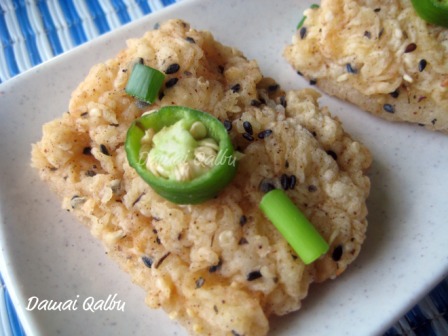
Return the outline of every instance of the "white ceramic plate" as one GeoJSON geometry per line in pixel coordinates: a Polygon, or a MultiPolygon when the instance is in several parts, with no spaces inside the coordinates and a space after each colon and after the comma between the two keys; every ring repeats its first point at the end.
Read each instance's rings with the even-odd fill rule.
{"type": "MultiPolygon", "coordinates": [[[[239,0],[215,1],[202,0],[183,2],[112,32],[0,85],[0,214],[1,270],[28,335],[186,335],[185,331],[162,312],[151,310],[144,305],[144,292],[133,284],[105,254],[100,244],[90,237],[90,233],[69,214],[61,210],[59,201],[38,178],[36,172],[30,168],[30,144],[41,138],[41,125],[66,111],[71,92],[85,76],[92,65],[112,57],[125,46],[126,38],[139,36],[156,24],[170,18],[183,18],[196,28],[210,30],[220,42],[240,48],[248,58],[256,58],[265,75],[273,77],[286,89],[306,87],[307,83],[294,72],[282,57],[282,51],[293,35],[296,24],[312,1],[286,0],[239,0]],[[29,297],[56,301],[77,300],[78,311],[27,311],[29,297]],[[124,310],[98,310],[94,312],[83,309],[82,304],[90,296],[97,302],[115,294],[115,300],[125,304],[124,310]]],[[[272,320],[272,335],[372,335],[381,333],[448,273],[447,240],[448,136],[427,131],[417,126],[388,123],[332,98],[325,97],[320,101],[342,120],[347,130],[371,149],[374,159],[370,172],[372,189],[368,204],[370,210],[368,236],[359,259],[339,279],[320,285],[314,285],[300,312],[272,320]]]]}

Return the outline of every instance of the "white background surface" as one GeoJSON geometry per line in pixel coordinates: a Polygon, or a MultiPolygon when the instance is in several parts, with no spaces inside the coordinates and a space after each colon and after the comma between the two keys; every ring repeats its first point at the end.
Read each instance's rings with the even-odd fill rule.
{"type": "MultiPolygon", "coordinates": [[[[31,143],[39,140],[43,123],[60,116],[66,111],[71,92],[86,75],[92,65],[112,57],[125,46],[125,40],[130,37],[138,37],[158,23],[170,18],[182,18],[195,28],[210,30],[218,41],[242,50],[249,59],[257,59],[264,75],[273,77],[286,89],[308,87],[307,83],[295,73],[282,57],[282,51],[291,38],[304,9],[313,2],[300,0],[249,0],[205,1],[184,1],[97,39],[14,78],[0,86],[0,240],[1,252],[0,267],[28,335],[186,335],[185,331],[162,312],[151,310],[144,305],[144,292],[132,284],[127,276],[105,254],[103,249],[71,215],[61,210],[59,201],[38,178],[37,173],[30,166],[31,143]],[[33,296],[43,299],[61,301],[79,299],[78,310],[60,312],[26,311],[27,299],[33,296]],[[98,300],[114,295],[126,305],[124,311],[84,311],[81,306],[82,300],[91,296],[98,300]]],[[[379,335],[448,273],[448,196],[448,136],[429,132],[417,126],[388,123],[332,98],[323,97],[320,104],[329,106],[331,112],[339,117],[348,131],[371,149],[374,159],[370,173],[372,188],[368,202],[369,212],[368,236],[359,258],[339,279],[320,285],[312,285],[310,293],[299,312],[272,320],[272,335],[379,335]]]]}

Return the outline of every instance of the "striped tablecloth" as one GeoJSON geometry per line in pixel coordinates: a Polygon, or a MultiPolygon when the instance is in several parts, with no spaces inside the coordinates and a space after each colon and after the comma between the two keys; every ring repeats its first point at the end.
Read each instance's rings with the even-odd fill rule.
{"type": "MultiPolygon", "coordinates": [[[[35,0],[0,0],[0,84],[22,72],[71,49],[76,46],[143,16],[175,3],[175,0],[35,0]]],[[[441,336],[448,335],[448,279],[445,279],[420,302],[392,326],[384,336],[402,335],[441,336]]],[[[0,335],[13,336],[24,335],[23,331],[4,283],[0,276],[1,285],[0,296],[0,335]]]]}

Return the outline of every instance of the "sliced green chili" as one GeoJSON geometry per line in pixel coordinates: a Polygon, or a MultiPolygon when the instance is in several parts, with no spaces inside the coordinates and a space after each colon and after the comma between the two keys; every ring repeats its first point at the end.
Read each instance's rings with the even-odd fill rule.
{"type": "Polygon", "coordinates": [[[260,208],[266,216],[276,227],[288,242],[305,264],[310,264],[328,251],[329,247],[327,243],[312,224],[308,220],[305,216],[295,205],[285,192],[279,189],[274,189],[263,196],[260,204],[260,208]]]}
{"type": "Polygon", "coordinates": [[[448,27],[448,0],[411,0],[414,8],[419,16],[423,19],[429,23],[446,27],[448,27]]]}
{"type": "Polygon", "coordinates": [[[236,172],[237,164],[231,140],[225,127],[219,120],[207,113],[185,107],[175,106],[166,106],[154,112],[149,113],[134,121],[128,131],[125,146],[128,162],[147,183],[160,195],[171,202],[179,204],[195,204],[203,202],[216,196],[233,178],[236,172]]]}
{"type": "Polygon", "coordinates": [[[153,103],[158,96],[158,93],[162,85],[165,78],[165,75],[161,72],[155,69],[140,63],[136,63],[133,68],[129,79],[125,89],[126,93],[130,95],[135,97],[140,100],[149,103],[153,103]]]}

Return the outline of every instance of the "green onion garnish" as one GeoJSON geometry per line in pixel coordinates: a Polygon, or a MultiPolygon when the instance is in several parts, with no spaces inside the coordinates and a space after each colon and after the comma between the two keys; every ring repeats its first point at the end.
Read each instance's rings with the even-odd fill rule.
{"type": "Polygon", "coordinates": [[[312,224],[308,220],[304,215],[295,205],[289,197],[281,189],[274,189],[264,195],[260,204],[260,208],[266,216],[275,226],[288,242],[305,264],[310,264],[328,251],[329,247],[327,243],[312,224]]]}
{"type": "Polygon", "coordinates": [[[126,93],[137,98],[138,99],[148,103],[153,103],[158,96],[159,91],[162,85],[165,78],[165,75],[161,72],[155,69],[140,63],[136,63],[134,66],[131,74],[125,89],[126,93]]]}
{"type": "MultiPolygon", "coordinates": [[[[303,25],[307,17],[308,16],[303,16],[303,17],[298,24],[296,28],[297,30],[301,28],[303,25]]],[[[312,9],[317,9],[321,7],[317,4],[313,4],[309,7],[312,9]]]]}

